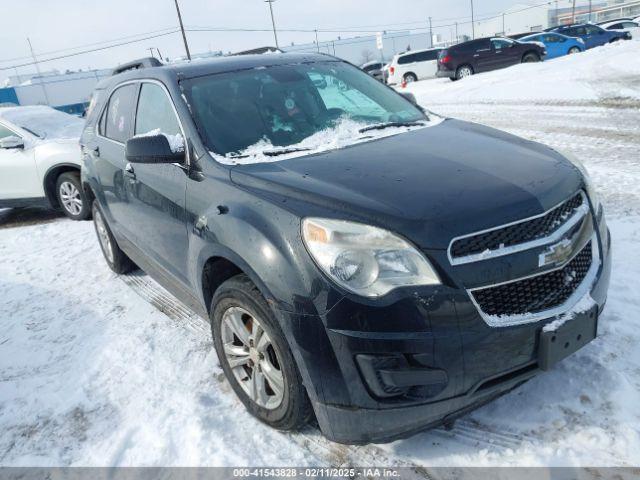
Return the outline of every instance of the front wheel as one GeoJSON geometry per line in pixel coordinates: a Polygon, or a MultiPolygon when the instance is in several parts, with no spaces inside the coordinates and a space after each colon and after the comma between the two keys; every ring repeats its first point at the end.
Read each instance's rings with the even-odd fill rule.
{"type": "Polygon", "coordinates": [[[568,54],[574,54],[582,52],[580,51],[582,50],[578,47],[574,46],[569,49],[568,54]]]}
{"type": "Polygon", "coordinates": [[[530,52],[526,54],[525,54],[522,59],[522,63],[530,63],[539,62],[540,60],[540,55],[539,57],[536,53],[530,52]]]}
{"type": "Polygon", "coordinates": [[[248,411],[260,420],[273,427],[282,430],[298,429],[308,422],[311,414],[310,404],[294,359],[278,323],[265,299],[247,276],[242,273],[226,281],[218,288],[212,301],[211,322],[215,348],[222,368],[233,389],[248,411]]]}
{"type": "Polygon", "coordinates": [[[59,205],[62,209],[63,213],[69,218],[73,220],[83,220],[87,219],[92,209],[81,185],[79,174],[76,172],[66,172],[59,175],[56,184],[56,195],[59,205]]]}

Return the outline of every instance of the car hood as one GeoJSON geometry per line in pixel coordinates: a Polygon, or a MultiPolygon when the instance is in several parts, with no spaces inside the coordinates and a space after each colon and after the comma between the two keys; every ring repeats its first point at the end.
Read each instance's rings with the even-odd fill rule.
{"type": "Polygon", "coordinates": [[[323,153],[269,163],[234,166],[230,174],[233,182],[273,201],[281,202],[301,216],[323,216],[373,224],[402,234],[423,248],[445,249],[453,237],[539,214],[563,201],[580,188],[583,182],[579,171],[561,155],[549,148],[485,126],[449,119],[438,125],[323,153]]]}

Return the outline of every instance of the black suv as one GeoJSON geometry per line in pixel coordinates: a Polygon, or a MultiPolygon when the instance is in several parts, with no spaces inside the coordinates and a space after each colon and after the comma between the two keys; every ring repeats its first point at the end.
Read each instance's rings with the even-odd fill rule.
{"type": "Polygon", "coordinates": [[[457,80],[478,73],[500,69],[521,63],[536,62],[541,61],[547,53],[542,43],[522,42],[508,38],[498,37],[478,39],[454,45],[443,51],[439,54],[437,77],[448,77],[452,80],[457,80]]]}
{"type": "Polygon", "coordinates": [[[211,323],[214,343],[222,367],[236,394],[253,415],[279,429],[295,429],[314,416],[325,435],[335,441],[354,443],[386,441],[446,422],[516,387],[595,338],[598,315],[605,302],[610,275],[610,240],[602,209],[580,164],[545,146],[486,127],[430,114],[352,65],[325,55],[280,54],[220,58],[215,60],[138,69],[114,75],[98,87],[82,139],[84,188],[94,197],[93,216],[101,248],[110,267],[119,274],[139,266],[211,323]]]}

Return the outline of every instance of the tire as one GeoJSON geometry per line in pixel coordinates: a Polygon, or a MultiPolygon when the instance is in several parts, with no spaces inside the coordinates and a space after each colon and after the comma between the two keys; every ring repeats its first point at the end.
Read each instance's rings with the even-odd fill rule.
{"type": "Polygon", "coordinates": [[[406,84],[407,83],[412,83],[417,81],[418,79],[416,75],[416,74],[409,72],[404,75],[403,78],[406,84]]]}
{"type": "Polygon", "coordinates": [[[568,51],[568,53],[569,55],[579,53],[582,51],[579,47],[573,46],[568,51]]]}
{"type": "Polygon", "coordinates": [[[263,422],[279,430],[297,430],[309,422],[312,410],[295,361],[277,321],[265,299],[246,275],[239,274],[224,282],[216,291],[212,300],[210,317],[215,348],[224,373],[236,394],[249,412],[263,422]],[[255,378],[258,388],[252,385],[255,378]],[[260,340],[255,342],[257,336],[260,340]]]}
{"type": "Polygon", "coordinates": [[[532,52],[527,52],[523,57],[521,61],[521,63],[532,63],[539,62],[541,57],[537,54],[532,52]]]}
{"type": "Polygon", "coordinates": [[[473,76],[474,72],[473,68],[469,65],[462,65],[457,68],[455,77],[456,81],[466,77],[473,76]]]}
{"type": "Polygon", "coordinates": [[[106,261],[111,270],[118,274],[124,274],[136,269],[137,267],[131,260],[119,247],[96,201],[94,201],[92,207],[92,212],[94,225],[100,246],[106,261]]]}
{"type": "Polygon", "coordinates": [[[56,196],[59,205],[64,214],[69,218],[77,221],[87,219],[91,212],[91,206],[82,186],[80,180],[80,174],[77,172],[65,172],[58,176],[56,183],[56,196]]]}

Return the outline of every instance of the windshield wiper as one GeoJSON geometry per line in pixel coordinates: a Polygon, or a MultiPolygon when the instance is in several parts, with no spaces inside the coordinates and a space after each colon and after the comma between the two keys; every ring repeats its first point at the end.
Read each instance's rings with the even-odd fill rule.
{"type": "Polygon", "coordinates": [[[423,126],[425,122],[413,121],[405,121],[407,122],[400,121],[395,122],[389,122],[371,125],[363,128],[359,130],[359,133],[363,133],[369,131],[376,130],[380,130],[393,127],[402,127],[419,126],[423,126]]]}
{"type": "Polygon", "coordinates": [[[267,156],[271,156],[273,157],[286,154],[300,152],[304,151],[308,151],[311,149],[309,148],[302,148],[290,147],[292,148],[287,148],[267,150],[263,151],[262,153],[267,156]]]}

